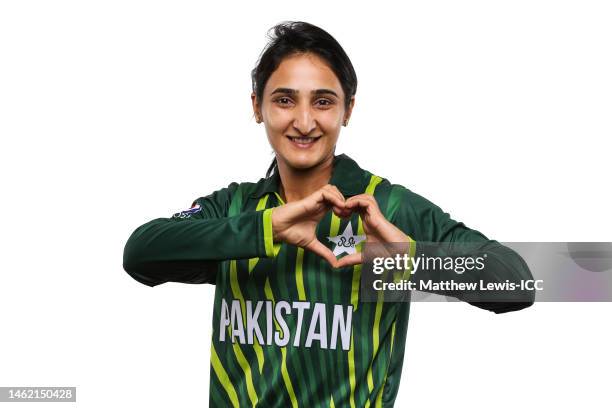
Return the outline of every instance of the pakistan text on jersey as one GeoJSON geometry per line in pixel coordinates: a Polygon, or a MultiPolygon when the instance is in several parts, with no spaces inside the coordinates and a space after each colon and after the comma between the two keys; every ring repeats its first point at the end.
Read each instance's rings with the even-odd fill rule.
{"type": "Polygon", "coordinates": [[[282,301],[260,301],[254,302],[250,301],[232,300],[229,307],[227,300],[222,297],[220,323],[218,336],[220,342],[225,342],[227,334],[230,341],[242,344],[253,344],[256,340],[261,346],[274,344],[280,347],[285,347],[291,340],[294,347],[312,347],[314,343],[322,349],[336,349],[338,344],[338,337],[343,350],[349,350],[351,333],[353,305],[328,305],[324,303],[299,301],[292,302],[282,301]],[[294,323],[290,328],[285,316],[295,314],[294,323]],[[327,318],[331,317],[331,332],[328,337],[327,318]],[[328,309],[333,306],[333,312],[328,316],[328,309]],[[263,326],[259,325],[263,320],[263,326]]]}

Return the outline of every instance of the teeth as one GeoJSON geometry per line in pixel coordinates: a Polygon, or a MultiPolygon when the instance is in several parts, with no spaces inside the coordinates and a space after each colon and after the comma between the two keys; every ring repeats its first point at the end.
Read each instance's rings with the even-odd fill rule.
{"type": "Polygon", "coordinates": [[[310,137],[291,137],[291,140],[295,142],[305,144],[312,143],[315,139],[316,138],[310,137]]]}

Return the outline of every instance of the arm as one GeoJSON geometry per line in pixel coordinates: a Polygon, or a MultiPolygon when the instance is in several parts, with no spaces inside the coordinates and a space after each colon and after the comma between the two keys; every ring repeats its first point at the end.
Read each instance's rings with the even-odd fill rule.
{"type": "Polygon", "coordinates": [[[126,272],[136,280],[149,286],[153,286],[168,282],[199,283],[215,283],[219,262],[224,260],[274,256],[272,236],[271,209],[260,211],[248,211],[232,217],[227,217],[230,202],[238,187],[238,183],[232,183],[228,187],[194,201],[194,208],[190,213],[184,212],[169,218],[158,218],[148,222],[137,228],[129,238],[124,248],[123,265],[126,272]]]}
{"type": "MultiPolygon", "coordinates": [[[[457,282],[477,282],[481,280],[485,283],[506,282],[506,280],[516,283],[522,280],[533,279],[532,275],[525,261],[513,250],[493,240],[489,240],[485,235],[478,231],[469,228],[462,223],[451,219],[448,213],[443,212],[440,208],[424,198],[400,186],[393,186],[400,189],[402,204],[398,210],[393,223],[418,242],[448,242],[469,244],[472,251],[469,255],[474,256],[486,253],[487,257],[484,270],[478,271],[472,271],[459,274],[452,273],[452,278],[457,282]]],[[[466,301],[473,305],[497,313],[501,313],[523,309],[532,305],[535,298],[535,291],[511,292],[513,296],[512,301],[466,301]]],[[[452,292],[448,291],[439,294],[452,296],[465,301],[471,294],[456,291],[452,292]]],[[[418,277],[418,272],[411,277],[418,277]]]]}

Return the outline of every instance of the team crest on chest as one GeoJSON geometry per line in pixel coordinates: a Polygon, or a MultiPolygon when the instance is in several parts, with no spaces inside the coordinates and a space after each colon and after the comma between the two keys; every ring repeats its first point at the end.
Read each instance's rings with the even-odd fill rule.
{"type": "Polygon", "coordinates": [[[334,257],[345,253],[350,255],[351,254],[356,253],[356,245],[366,239],[366,235],[354,235],[351,222],[349,222],[345,228],[342,234],[334,237],[327,237],[329,241],[330,241],[336,244],[333,250],[334,257]]]}

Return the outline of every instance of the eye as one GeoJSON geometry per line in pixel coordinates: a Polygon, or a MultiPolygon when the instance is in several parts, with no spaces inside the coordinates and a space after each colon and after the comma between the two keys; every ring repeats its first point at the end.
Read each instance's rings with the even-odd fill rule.
{"type": "Polygon", "coordinates": [[[282,106],[286,106],[291,104],[292,102],[290,98],[285,96],[280,96],[282,97],[277,98],[274,102],[282,106]]]}
{"type": "Polygon", "coordinates": [[[334,104],[334,102],[328,99],[326,99],[322,98],[315,101],[315,104],[321,107],[326,107],[330,106],[334,104]]]}

